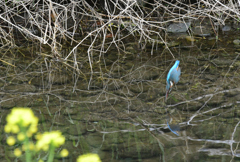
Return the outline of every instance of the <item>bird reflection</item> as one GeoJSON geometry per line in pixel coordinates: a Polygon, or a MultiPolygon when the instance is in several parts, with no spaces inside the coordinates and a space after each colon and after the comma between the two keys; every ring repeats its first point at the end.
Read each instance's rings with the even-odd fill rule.
{"type": "Polygon", "coordinates": [[[168,123],[172,121],[172,117],[171,120],[169,116],[167,119],[167,125],[170,131],[178,136],[180,135],[176,132],[180,131],[180,125],[178,124],[170,124],[168,123]]]}
{"type": "Polygon", "coordinates": [[[167,124],[167,125],[170,131],[178,136],[180,135],[176,132],[179,131],[180,131],[180,127],[177,123],[176,125],[174,124],[169,125],[168,121],[167,124]]]}

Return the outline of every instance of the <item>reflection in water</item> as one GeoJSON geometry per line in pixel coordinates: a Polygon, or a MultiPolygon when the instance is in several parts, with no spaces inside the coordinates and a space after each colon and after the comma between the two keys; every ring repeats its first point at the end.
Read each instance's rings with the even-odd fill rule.
{"type": "Polygon", "coordinates": [[[180,135],[175,131],[180,131],[180,126],[178,125],[171,125],[171,127],[167,121],[167,125],[171,132],[172,132],[178,136],[180,135]]]}
{"type": "MultiPolygon", "coordinates": [[[[131,43],[125,51],[131,50],[131,52],[120,56],[117,52],[105,56],[106,67],[105,71],[101,60],[95,67],[92,79],[82,78],[63,70],[59,62],[54,62],[59,68],[51,68],[51,76],[48,70],[52,63],[45,67],[41,64],[42,60],[33,60],[20,57],[14,69],[5,65],[1,67],[1,110],[3,117],[13,106],[24,106],[31,107],[39,118],[41,123],[39,131],[54,130],[61,130],[66,138],[66,145],[70,151],[72,161],[75,161],[76,157],[84,153],[92,152],[100,155],[102,161],[119,161],[129,159],[133,161],[141,160],[158,161],[206,161],[212,160],[219,161],[228,161],[239,156],[240,131],[239,126],[239,118],[240,92],[239,85],[240,79],[239,69],[240,61],[233,48],[221,50],[203,51],[199,52],[199,48],[181,50],[181,56],[182,78],[172,92],[167,101],[166,107],[172,110],[171,117],[165,118],[164,103],[166,76],[170,58],[168,52],[160,55],[154,55],[149,58],[145,55],[140,58],[136,58],[131,43]],[[97,73],[99,67],[103,68],[101,73],[97,73]],[[170,131],[165,132],[166,125],[170,131]],[[74,80],[75,88],[71,86],[74,80]],[[36,66],[41,68],[40,73],[36,66]],[[23,67],[28,67],[24,72],[23,67]],[[223,160],[220,155],[225,155],[223,160]]],[[[82,64],[81,72],[89,72],[89,67],[86,59],[79,60],[82,64]]],[[[11,152],[1,155],[1,160],[11,152]]],[[[83,51],[81,55],[85,56],[83,51]]],[[[197,43],[201,43],[200,39],[197,43]]]]}
{"type": "MultiPolygon", "coordinates": [[[[169,124],[170,123],[173,121],[173,118],[169,116],[171,115],[169,113],[166,120],[167,121],[167,125],[170,131],[178,136],[180,135],[176,132],[179,131],[180,131],[180,126],[177,122],[177,124],[169,124]]],[[[175,121],[173,122],[175,123],[175,121]]]]}

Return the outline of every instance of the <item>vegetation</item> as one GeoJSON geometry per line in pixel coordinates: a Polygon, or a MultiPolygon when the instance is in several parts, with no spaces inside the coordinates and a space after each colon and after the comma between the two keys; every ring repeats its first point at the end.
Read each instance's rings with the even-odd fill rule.
{"type": "MultiPolygon", "coordinates": [[[[48,153],[47,162],[52,162],[54,158],[55,149],[59,147],[65,143],[65,138],[60,131],[45,132],[42,134],[38,132],[36,136],[36,141],[34,144],[33,136],[37,131],[38,119],[33,113],[31,109],[27,108],[13,108],[11,112],[6,118],[7,122],[5,128],[5,132],[14,134],[17,136],[9,136],[7,139],[7,143],[10,147],[15,145],[14,150],[14,155],[21,158],[23,150],[25,153],[25,160],[22,160],[27,162],[38,161],[43,161],[41,156],[39,157],[41,151],[48,153]],[[16,141],[17,138],[17,143],[16,141]]],[[[80,155],[76,162],[82,162],[86,161],[93,162],[102,162],[97,154],[86,154],[81,156],[80,155]]],[[[65,148],[60,153],[61,157],[68,157],[68,152],[65,148]]]]}
{"type": "MultiPolygon", "coordinates": [[[[161,160],[172,161],[192,156],[195,160],[202,155],[203,150],[199,150],[196,146],[214,148],[220,148],[219,144],[224,145],[225,155],[232,151],[232,158],[238,157],[234,149],[238,150],[238,127],[240,123],[238,119],[239,89],[239,43],[238,34],[233,37],[223,41],[218,36],[219,28],[230,22],[239,29],[240,14],[237,6],[238,2],[228,1],[192,0],[188,1],[150,0],[108,0],[58,1],[6,0],[0,2],[0,49],[1,53],[0,66],[1,108],[7,112],[14,106],[31,107],[33,111],[39,110],[40,122],[43,126],[44,131],[38,131],[38,120],[29,109],[23,108],[17,111],[13,109],[11,117],[7,117],[7,123],[5,130],[9,147],[14,153],[14,157],[28,161],[33,160],[52,160],[54,156],[69,158],[67,149],[63,149],[69,142],[69,150],[72,159],[80,161],[101,160],[97,155],[88,154],[78,158],[78,154],[85,154],[93,151],[104,157],[106,161],[130,157],[137,160],[155,156],[161,160]],[[166,75],[176,57],[181,60],[180,66],[183,72],[179,83],[170,96],[168,102],[164,102],[166,90],[166,75]],[[189,27],[185,34],[185,38],[169,35],[169,26],[177,22],[189,27]],[[193,36],[195,24],[201,27],[208,25],[207,31],[211,30],[211,36],[193,36]],[[177,138],[169,129],[176,130],[172,127],[177,125],[180,130],[177,138]],[[49,125],[58,130],[60,125],[65,127],[60,131],[52,131],[48,132],[49,125]],[[29,120],[20,116],[26,114],[29,120]],[[184,142],[187,149],[181,149],[184,142]],[[186,41],[182,47],[182,40],[186,41]],[[187,138],[190,142],[184,141],[187,138]]],[[[213,154],[208,154],[211,159],[213,154]]],[[[2,154],[7,158],[8,154],[2,154]]]]}
{"type": "MultiPolygon", "coordinates": [[[[187,22],[199,19],[201,20],[208,19],[213,28],[217,25],[224,25],[227,20],[232,19],[238,22],[240,18],[239,12],[235,6],[238,5],[237,1],[212,1],[206,0],[186,1],[175,1],[171,2],[167,0],[156,1],[150,0],[139,0],[97,1],[93,0],[79,1],[53,1],[9,0],[0,2],[0,18],[1,22],[0,31],[1,36],[0,41],[1,48],[11,47],[16,45],[15,38],[21,34],[27,40],[37,42],[39,46],[47,45],[52,51],[50,55],[39,54],[53,58],[74,69],[80,73],[80,69],[81,65],[78,61],[79,56],[77,51],[81,48],[87,48],[90,71],[93,72],[93,54],[98,53],[99,59],[107,52],[113,44],[119,52],[124,51],[124,40],[131,36],[135,37],[138,43],[142,43],[142,50],[149,41],[155,47],[157,42],[161,42],[167,46],[166,34],[166,27],[172,22],[187,22]],[[66,44],[72,47],[66,55],[62,55],[61,50],[66,44]]],[[[217,36],[217,31],[214,32],[217,36]]]]}

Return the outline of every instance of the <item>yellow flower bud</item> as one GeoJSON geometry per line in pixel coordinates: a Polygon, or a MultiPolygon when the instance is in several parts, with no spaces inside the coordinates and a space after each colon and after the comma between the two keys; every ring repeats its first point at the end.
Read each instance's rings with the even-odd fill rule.
{"type": "Polygon", "coordinates": [[[37,126],[33,125],[29,128],[29,132],[33,133],[32,134],[37,132],[38,129],[37,126]]]}
{"type": "Polygon", "coordinates": [[[17,147],[14,151],[14,155],[17,157],[21,156],[22,155],[22,151],[18,148],[17,147]]]}
{"type": "Polygon", "coordinates": [[[63,149],[60,153],[61,157],[67,157],[69,153],[67,149],[63,149]]]}
{"type": "Polygon", "coordinates": [[[95,154],[89,153],[87,154],[85,154],[78,157],[77,162],[101,162],[101,160],[98,155],[99,154],[95,154]]]}
{"type": "Polygon", "coordinates": [[[17,139],[20,141],[23,141],[25,139],[25,135],[21,132],[17,135],[17,139]]]}
{"type": "Polygon", "coordinates": [[[6,133],[10,133],[11,131],[11,127],[7,124],[6,126],[5,124],[4,130],[6,133]]]}
{"type": "Polygon", "coordinates": [[[12,133],[16,134],[17,133],[20,131],[19,127],[16,125],[12,125],[12,130],[11,128],[12,132],[12,133]]]}
{"type": "Polygon", "coordinates": [[[29,145],[29,150],[34,150],[35,148],[35,147],[34,143],[30,142],[29,145]]]}
{"type": "Polygon", "coordinates": [[[14,137],[12,136],[11,136],[7,138],[7,144],[10,146],[14,145],[16,141],[14,137]]]}
{"type": "Polygon", "coordinates": [[[42,138],[42,134],[38,133],[35,135],[35,138],[38,140],[42,138]]]}

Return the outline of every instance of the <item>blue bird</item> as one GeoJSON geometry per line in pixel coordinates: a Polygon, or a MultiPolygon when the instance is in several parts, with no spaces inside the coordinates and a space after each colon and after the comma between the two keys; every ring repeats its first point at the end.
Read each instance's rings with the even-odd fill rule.
{"type": "Polygon", "coordinates": [[[168,96],[168,95],[172,89],[173,85],[178,83],[178,82],[180,79],[181,70],[179,66],[180,61],[178,60],[176,60],[175,64],[173,66],[169,71],[167,77],[166,93],[166,101],[168,96]]]}

